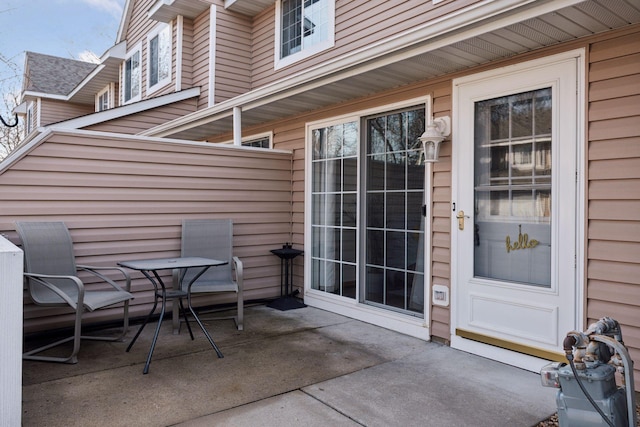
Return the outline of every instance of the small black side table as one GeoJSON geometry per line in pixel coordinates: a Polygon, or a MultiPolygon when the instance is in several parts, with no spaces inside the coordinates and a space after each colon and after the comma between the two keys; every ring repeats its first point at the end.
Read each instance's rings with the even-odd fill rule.
{"type": "Polygon", "coordinates": [[[296,298],[292,292],[293,286],[292,282],[293,274],[293,259],[304,253],[302,250],[294,249],[288,243],[280,249],[271,250],[272,253],[281,259],[281,297],[267,304],[268,307],[274,308],[282,311],[306,307],[306,305],[297,298],[296,298]]]}

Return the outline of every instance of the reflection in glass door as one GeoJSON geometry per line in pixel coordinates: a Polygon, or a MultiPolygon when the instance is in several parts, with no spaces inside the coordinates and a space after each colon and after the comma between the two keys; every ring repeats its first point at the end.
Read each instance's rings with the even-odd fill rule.
{"type": "Polygon", "coordinates": [[[552,140],[551,87],[475,103],[475,173],[474,276],[545,287],[551,287],[551,165],[552,140]]]}
{"type": "Polygon", "coordinates": [[[422,212],[424,201],[424,165],[420,162],[421,146],[418,139],[425,129],[425,108],[413,108],[405,110],[366,118],[362,124],[366,132],[365,187],[365,222],[364,245],[365,267],[361,296],[362,302],[413,315],[421,315],[424,311],[424,219],[422,212]]]}

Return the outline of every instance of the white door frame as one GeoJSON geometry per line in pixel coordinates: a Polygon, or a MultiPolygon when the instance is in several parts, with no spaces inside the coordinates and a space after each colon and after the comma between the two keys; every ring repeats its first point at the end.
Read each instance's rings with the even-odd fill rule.
{"type": "MultiPolygon", "coordinates": [[[[583,325],[585,282],[584,266],[585,242],[585,169],[586,144],[584,127],[586,120],[585,86],[586,74],[585,60],[586,56],[584,48],[562,53],[468,76],[453,81],[453,126],[452,199],[453,206],[455,206],[463,184],[456,160],[461,154],[462,147],[456,143],[456,137],[461,134],[460,109],[459,88],[461,84],[483,81],[498,79],[502,76],[520,73],[572,58],[577,58],[576,82],[577,104],[577,122],[576,135],[578,143],[576,157],[577,170],[576,207],[576,281],[578,285],[575,290],[575,328],[583,325]]],[[[458,309],[456,297],[459,286],[458,270],[459,264],[457,257],[458,250],[457,235],[454,227],[458,227],[454,212],[451,216],[451,299],[451,346],[469,352],[536,372],[549,361],[494,346],[466,339],[456,335],[458,309]]]]}

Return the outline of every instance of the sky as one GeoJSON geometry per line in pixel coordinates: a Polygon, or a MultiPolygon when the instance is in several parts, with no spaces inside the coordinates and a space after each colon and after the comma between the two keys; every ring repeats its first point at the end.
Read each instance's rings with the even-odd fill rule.
{"type": "Polygon", "coordinates": [[[7,90],[20,88],[24,63],[24,52],[28,51],[81,60],[91,57],[91,53],[98,57],[115,44],[125,0],[0,0],[0,90],[4,95],[7,90]]]}

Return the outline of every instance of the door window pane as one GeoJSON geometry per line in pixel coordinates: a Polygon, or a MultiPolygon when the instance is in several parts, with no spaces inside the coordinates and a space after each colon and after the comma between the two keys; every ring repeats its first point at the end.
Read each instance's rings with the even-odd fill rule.
{"type": "Polygon", "coordinates": [[[475,176],[474,273],[478,277],[549,287],[551,283],[551,172],[552,159],[551,120],[552,116],[551,88],[536,90],[475,103],[475,176]]]}

